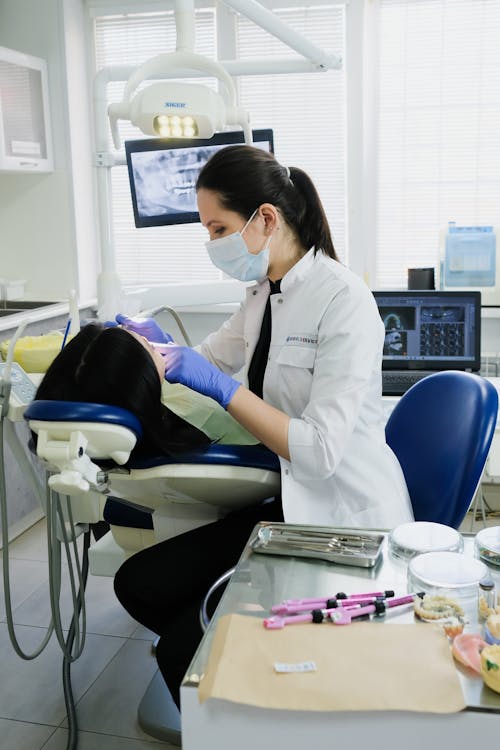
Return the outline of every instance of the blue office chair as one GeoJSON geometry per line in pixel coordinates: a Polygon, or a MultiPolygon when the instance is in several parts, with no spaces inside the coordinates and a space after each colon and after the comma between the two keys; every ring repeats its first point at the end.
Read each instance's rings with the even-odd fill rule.
{"type": "Polygon", "coordinates": [[[458,528],[468,511],[481,478],[496,425],[498,408],[498,395],[494,386],[482,377],[461,371],[443,371],[426,377],[417,383],[404,394],[394,409],[386,425],[386,440],[398,458],[406,480],[416,521],[431,521],[458,528]]]}

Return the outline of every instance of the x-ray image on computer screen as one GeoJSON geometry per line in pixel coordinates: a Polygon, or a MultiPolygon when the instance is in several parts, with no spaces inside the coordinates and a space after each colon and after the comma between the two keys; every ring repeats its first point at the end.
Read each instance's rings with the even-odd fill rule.
{"type": "Polygon", "coordinates": [[[159,214],[177,213],[178,211],[197,212],[195,184],[200,170],[211,155],[221,147],[215,146],[202,148],[192,148],[169,150],[136,152],[132,156],[132,164],[136,193],[137,209],[140,216],[155,216],[159,214]]]}
{"type": "Polygon", "coordinates": [[[407,338],[407,334],[405,331],[397,330],[391,330],[386,332],[384,342],[383,353],[384,355],[403,356],[407,355],[408,351],[407,338]]]}
{"type": "MultiPolygon", "coordinates": [[[[125,148],[135,224],[137,228],[198,222],[199,218],[197,207],[195,186],[200,171],[210,157],[217,151],[226,146],[244,142],[243,130],[217,133],[211,139],[144,139],[125,142],[125,148]]],[[[268,151],[273,152],[273,133],[271,129],[252,130],[253,145],[268,151]]]]}
{"type": "Polygon", "coordinates": [[[386,332],[393,331],[398,331],[411,330],[415,329],[415,307],[405,307],[391,306],[389,307],[379,307],[379,312],[385,327],[386,332]]]}
{"type": "Polygon", "coordinates": [[[446,307],[432,307],[422,306],[421,313],[421,323],[463,323],[465,319],[465,307],[461,305],[450,306],[446,307]]]}

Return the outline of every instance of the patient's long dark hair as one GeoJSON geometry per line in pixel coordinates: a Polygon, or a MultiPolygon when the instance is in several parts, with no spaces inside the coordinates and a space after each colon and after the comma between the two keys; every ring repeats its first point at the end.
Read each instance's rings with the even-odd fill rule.
{"type": "Polygon", "coordinates": [[[134,450],[135,455],[156,453],[174,455],[193,448],[208,445],[210,441],[205,434],[175,414],[161,403],[161,385],[157,369],[149,353],[129,332],[119,328],[104,328],[99,324],[88,324],[66,346],[55,359],[47,371],[36,393],[35,399],[82,401],[117,406],[127,409],[138,417],[143,429],[143,437],[134,450]]]}

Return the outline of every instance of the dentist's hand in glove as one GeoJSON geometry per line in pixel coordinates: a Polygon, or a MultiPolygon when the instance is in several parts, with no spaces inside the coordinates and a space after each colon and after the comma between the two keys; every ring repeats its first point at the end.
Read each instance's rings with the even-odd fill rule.
{"type": "Polygon", "coordinates": [[[156,321],[152,318],[143,318],[137,317],[131,318],[123,314],[116,314],[116,323],[126,329],[142,336],[151,342],[162,343],[168,343],[174,341],[171,335],[163,331],[156,321]]]}
{"type": "Polygon", "coordinates": [[[196,351],[188,347],[171,344],[164,355],[165,367],[165,379],[171,383],[179,383],[215,400],[226,409],[241,383],[224,373],[212,364],[196,351]]]}

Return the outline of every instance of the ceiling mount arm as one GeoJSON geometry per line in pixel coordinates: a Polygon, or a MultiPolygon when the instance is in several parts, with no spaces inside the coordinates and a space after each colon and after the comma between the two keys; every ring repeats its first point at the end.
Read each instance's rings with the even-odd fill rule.
{"type": "Polygon", "coordinates": [[[268,10],[256,0],[222,0],[226,5],[260,26],[295,51],[313,63],[318,70],[340,69],[343,61],[339,56],[327,53],[322,49],[307,40],[303,34],[297,32],[285,23],[274,13],[268,10]]]}
{"type": "Polygon", "coordinates": [[[172,53],[163,53],[150,59],[137,68],[128,80],[124,90],[122,104],[129,102],[132,94],[142,82],[154,76],[158,78],[161,74],[166,78],[173,77],[181,70],[191,70],[209,75],[217,78],[223,85],[222,95],[227,104],[235,105],[236,99],[236,91],[234,81],[221,64],[215,61],[192,52],[180,50],[172,53]]]}
{"type": "Polygon", "coordinates": [[[176,0],[175,5],[176,41],[176,50],[193,52],[195,43],[195,9],[194,0],[176,0]]]}

